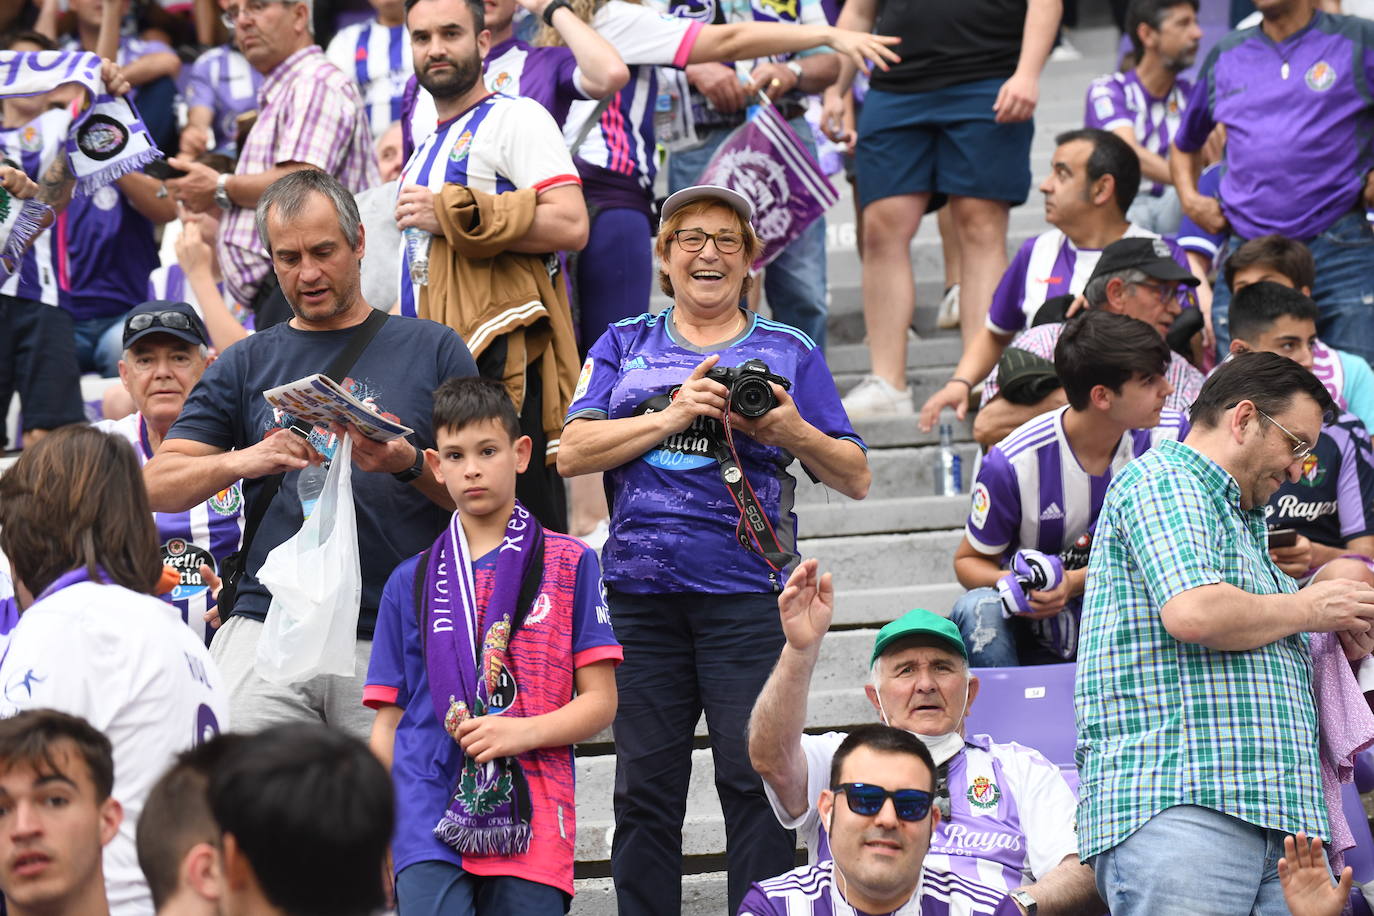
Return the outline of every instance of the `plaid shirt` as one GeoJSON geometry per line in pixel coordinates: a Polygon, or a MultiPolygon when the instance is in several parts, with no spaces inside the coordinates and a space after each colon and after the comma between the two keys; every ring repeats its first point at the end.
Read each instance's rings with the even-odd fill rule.
{"type": "Polygon", "coordinates": [[[1241,510],[1239,485],[1225,470],[1187,445],[1167,440],[1126,467],[1109,489],[1096,530],[1083,607],[1075,698],[1078,734],[1077,760],[1081,778],[1078,814],[1080,857],[1085,860],[1122,842],[1154,815],[1177,804],[1207,807],[1264,828],[1329,837],[1318,759],[1318,726],[1310,679],[1306,634],[1294,635],[1250,651],[1216,651],[1175,640],[1161,623],[1160,608],[1170,599],[1190,589],[1224,581],[1252,594],[1294,593],[1297,585],[1268,558],[1264,508],[1241,510]]]}
{"type": "MultiPolygon", "coordinates": [[[[234,174],[259,174],[285,162],[307,163],[335,176],[354,193],[381,183],[369,128],[359,96],[352,80],[330,63],[317,45],[311,45],[294,53],[266,75],[258,92],[259,116],[245,141],[234,174]]],[[[235,302],[250,304],[272,265],[255,228],[255,209],[235,206],[228,210],[220,226],[218,249],[228,291],[235,302]]]]}

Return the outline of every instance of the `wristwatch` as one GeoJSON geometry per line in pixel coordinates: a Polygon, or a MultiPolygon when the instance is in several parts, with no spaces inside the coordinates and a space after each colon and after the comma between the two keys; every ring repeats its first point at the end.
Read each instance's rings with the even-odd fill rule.
{"type": "Polygon", "coordinates": [[[414,462],[410,467],[402,471],[393,473],[393,477],[397,480],[403,483],[409,483],[419,478],[423,475],[423,471],[425,463],[425,449],[413,445],[416,453],[414,462]]]}
{"type": "Polygon", "coordinates": [[[1009,896],[1024,909],[1028,916],[1033,916],[1037,913],[1038,905],[1034,898],[1026,891],[1022,889],[1018,889],[1011,892],[1009,896]]]}
{"type": "Polygon", "coordinates": [[[214,194],[214,202],[222,209],[227,210],[232,207],[232,202],[228,194],[227,185],[230,175],[226,173],[222,174],[218,177],[214,194]]]}
{"type": "Polygon", "coordinates": [[[792,72],[796,78],[799,87],[803,77],[803,68],[800,62],[793,60],[785,63],[786,68],[792,72]]]}

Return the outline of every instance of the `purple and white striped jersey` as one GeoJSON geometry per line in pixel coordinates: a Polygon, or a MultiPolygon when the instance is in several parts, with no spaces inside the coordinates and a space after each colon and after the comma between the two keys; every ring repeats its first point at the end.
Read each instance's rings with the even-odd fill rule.
{"type": "Polygon", "coordinates": [[[1305,458],[1297,481],[1285,480],[1265,507],[1267,523],[1272,528],[1293,528],[1315,543],[1339,548],[1356,538],[1374,535],[1374,453],[1367,430],[1353,414],[1343,413],[1323,427],[1313,451],[1305,458]]]}
{"type": "MultiPolygon", "coordinates": [[[[71,116],[62,110],[50,109],[23,126],[0,129],[0,156],[7,163],[18,167],[33,180],[39,181],[64,148],[71,116]]],[[[24,254],[19,269],[0,286],[0,294],[38,301],[48,305],[58,306],[60,293],[59,248],[56,232],[50,228],[39,233],[24,254]]]]}
{"type": "MultiPolygon", "coordinates": [[[[924,865],[927,874],[951,874],[1002,894],[1039,879],[1066,857],[1077,854],[1076,797],[1059,768],[1035,750],[1016,743],[995,743],[988,735],[966,736],[963,749],[947,762],[951,814],[936,827],[924,865]]],[[[828,787],[832,758],[847,734],[830,732],[819,735],[802,735],[801,748],[806,760],[808,810],[799,817],[791,817],[766,780],[765,793],[777,818],[785,828],[794,829],[807,848],[810,865],[832,858],[817,808],[821,792],[828,787]]]]}
{"type": "MultiPolygon", "coordinates": [[[[1061,230],[1051,229],[1025,242],[1009,264],[994,293],[986,320],[987,327],[1001,335],[1014,334],[1030,326],[1035,315],[1048,299],[1065,294],[1077,295],[1083,291],[1101,255],[1101,249],[1078,249],[1061,230]]],[[[1157,234],[1131,223],[1122,238],[1156,238],[1157,234]]],[[[1179,263],[1187,269],[1186,258],[1173,242],[1166,240],[1179,263]]]]}
{"type": "MultiPolygon", "coordinates": [[[[833,861],[826,861],[798,868],[777,877],[753,884],[742,900],[737,916],[864,916],[847,902],[835,884],[833,861]]],[[[888,916],[1019,916],[1021,911],[1005,892],[994,891],[954,874],[933,872],[927,868],[922,873],[916,891],[907,903],[892,912],[888,916]]]]}
{"type": "MultiPolygon", "coordinates": [[[[1095,524],[1114,474],[1163,439],[1183,440],[1189,424],[1182,412],[1163,410],[1157,427],[1129,431],[1121,437],[1108,469],[1101,475],[1088,475],[1075,455],[1062,426],[1066,406],[1034,418],[1017,428],[987,453],[974,484],[965,535],[970,545],[979,553],[1002,562],[1020,548],[1029,548],[1060,556],[1066,569],[1081,569],[1088,564],[1095,524]]],[[[1076,657],[1078,620],[1082,600],[1074,599],[1057,616],[1029,622],[1038,643],[1068,661],[1076,657]]]]}
{"type": "MultiPolygon", "coordinates": [[[[1154,97],[1140,82],[1134,69],[1125,73],[1117,72],[1098,77],[1090,85],[1086,99],[1084,122],[1086,127],[1112,131],[1124,126],[1132,127],[1139,145],[1167,159],[1171,141],[1177,132],[1193,86],[1180,78],[1163,98],[1154,97]]],[[[1166,187],[1162,184],[1142,179],[1139,193],[1160,196],[1166,187]]]]}
{"type": "MultiPolygon", "coordinates": [[[[220,562],[239,548],[242,537],[242,516],[243,496],[240,482],[235,483],[185,512],[153,512],[163,563],[177,569],[181,575],[181,582],[167,598],[179,611],[183,620],[207,645],[212,634],[203,619],[205,612],[214,607],[215,602],[199,571],[200,564],[206,564],[218,575],[220,562]]],[[[133,445],[142,466],[152,455],[145,422],[141,414],[136,413],[120,420],[102,420],[95,426],[105,432],[123,437],[133,445]]]]}
{"type": "Polygon", "coordinates": [[[402,100],[406,85],[413,72],[413,61],[408,33],[404,25],[384,26],[376,18],[342,28],[329,43],[326,54],[331,63],[354,80],[358,87],[374,139],[380,137],[392,123],[401,119],[402,100]]]}
{"type": "Polygon", "coordinates": [[[237,119],[241,115],[257,108],[257,93],[263,79],[262,74],[252,67],[244,56],[229,43],[211,49],[200,55],[189,69],[184,95],[188,108],[207,107],[213,111],[214,151],[233,156],[237,154],[237,119]]]}

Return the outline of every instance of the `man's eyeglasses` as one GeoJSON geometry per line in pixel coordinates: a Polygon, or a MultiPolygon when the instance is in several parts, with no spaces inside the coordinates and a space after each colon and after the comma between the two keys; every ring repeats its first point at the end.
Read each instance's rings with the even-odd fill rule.
{"type": "Polygon", "coordinates": [[[1157,300],[1162,303],[1172,299],[1178,300],[1182,304],[1185,300],[1184,291],[1189,288],[1180,283],[1155,283],[1143,281],[1139,281],[1132,285],[1141,288],[1146,289],[1153,293],[1157,300]]]}
{"type": "Polygon", "coordinates": [[[923,820],[929,813],[933,799],[933,793],[915,789],[888,790],[880,786],[855,782],[838,784],[831,791],[844,794],[851,811],[856,814],[869,817],[877,815],[888,798],[892,798],[896,815],[902,821],[915,822],[923,820]]]}
{"type": "Polygon", "coordinates": [[[203,336],[199,327],[185,314],[178,311],[169,310],[160,312],[144,312],[131,316],[127,321],[125,327],[125,338],[153,327],[159,327],[190,332],[203,340],[203,336]]]}
{"type": "Polygon", "coordinates": [[[255,19],[273,3],[295,2],[295,0],[249,0],[242,6],[231,6],[224,10],[220,18],[226,28],[233,30],[240,15],[255,19]]]}
{"type": "Polygon", "coordinates": [[[1292,457],[1296,460],[1305,459],[1315,447],[1285,428],[1285,427],[1257,407],[1256,412],[1278,429],[1290,440],[1292,457]]]}
{"type": "Polygon", "coordinates": [[[714,233],[707,233],[699,229],[679,229],[672,233],[674,239],[685,252],[697,252],[703,250],[708,239],[713,241],[718,252],[722,254],[732,254],[741,250],[745,241],[741,234],[733,231],[725,231],[714,233]]]}

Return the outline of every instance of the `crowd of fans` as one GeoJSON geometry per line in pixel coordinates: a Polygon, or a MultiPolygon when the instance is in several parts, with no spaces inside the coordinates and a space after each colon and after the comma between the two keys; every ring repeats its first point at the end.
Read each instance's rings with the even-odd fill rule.
{"type": "Polygon", "coordinates": [[[1041,185],[1046,227],[1007,256],[1008,212],[1026,201],[1039,77],[1068,17],[1059,0],[722,2],[602,0],[374,0],[371,14],[300,0],[203,0],[132,8],[120,0],[47,0],[7,11],[0,60],[42,73],[100,58],[103,93],[0,93],[0,235],[18,204],[44,215],[19,244],[0,238],[0,405],[19,397],[18,456],[0,484],[0,889],[8,912],[104,914],[559,914],[572,901],[576,836],[573,745],[612,728],[616,755],[611,873],[621,914],[679,913],[693,736],[704,714],[725,827],[728,911],[743,914],[1338,914],[1352,888],[1338,787],[1374,734],[1365,688],[1374,689],[1374,229],[1374,22],[1293,0],[1265,0],[1200,63],[1198,0],[1134,0],[1119,10],[1123,66],[1085,86],[1083,126],[1060,134],[1041,185]],[[793,461],[815,482],[862,501],[873,480],[859,426],[885,416],[929,431],[951,409],[983,448],[952,570],[965,592],[950,609],[909,611],[878,631],[864,688],[879,724],[807,735],[807,697],[836,608],[832,575],[799,554],[793,461]],[[842,146],[858,215],[869,376],[842,394],[828,364],[824,219],[803,226],[765,267],[760,227],[780,212],[777,188],[702,184],[701,175],[763,106],[791,125],[806,153],[842,146]],[[965,728],[981,668],[1077,663],[1077,771],[1067,774],[1035,750],[965,728]],[[267,660],[305,650],[289,633],[319,573],[278,586],[281,564],[341,538],[358,583],[341,659],[284,677],[267,660]],[[905,365],[916,294],[909,246],[928,210],[939,210],[948,267],[941,316],[964,343],[954,375],[917,407],[905,365]],[[316,375],[369,409],[314,423],[263,394],[316,375]],[[72,157],[105,155],[140,132],[163,152],[153,163],[86,181],[72,157]],[[91,142],[92,106],[127,98],[135,119],[91,142]],[[120,381],[83,404],[82,373],[120,381]],[[347,467],[349,499],[328,491],[347,467]]]}

